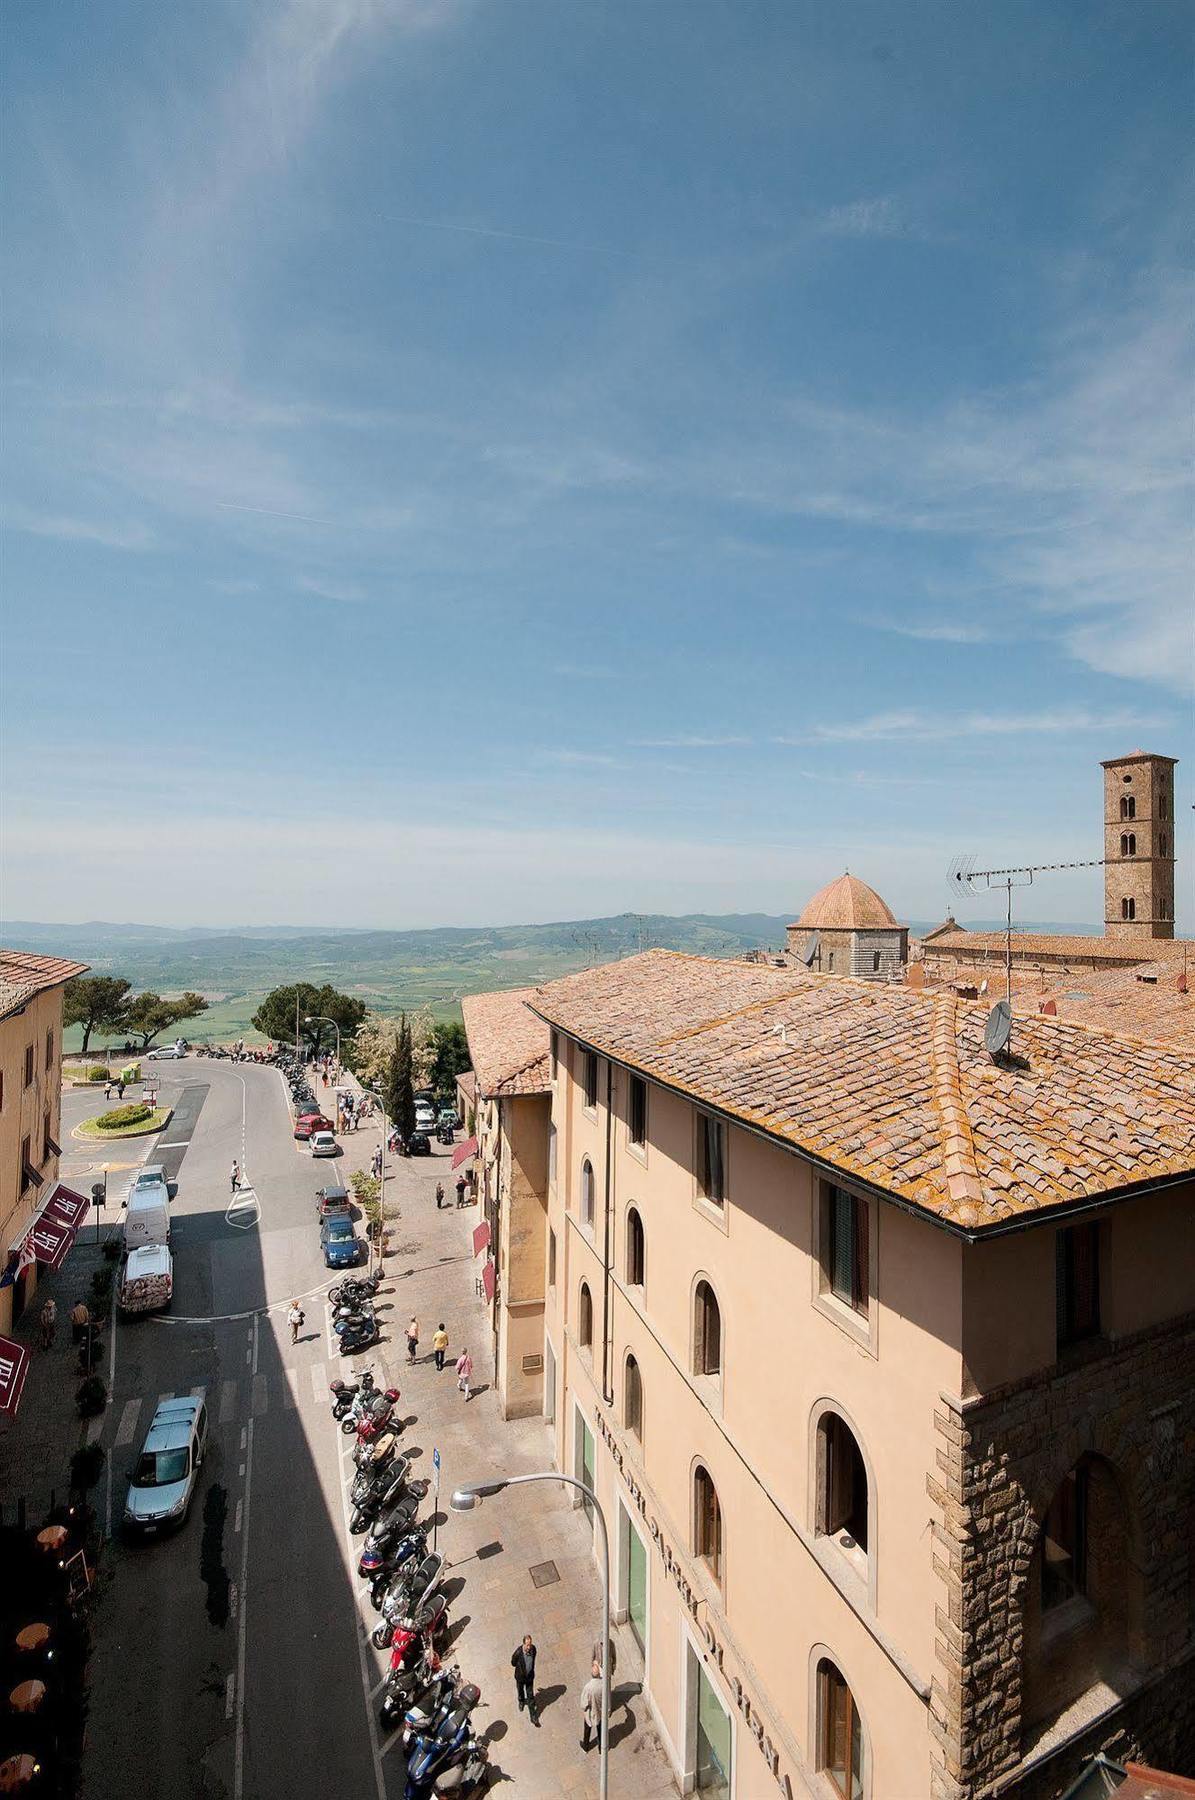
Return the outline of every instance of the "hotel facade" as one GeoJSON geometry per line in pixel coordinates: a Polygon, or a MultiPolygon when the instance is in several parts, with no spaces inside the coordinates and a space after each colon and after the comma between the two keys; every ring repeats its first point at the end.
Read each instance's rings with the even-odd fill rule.
{"type": "Polygon", "coordinates": [[[543,1406],[557,1466],[594,1488],[610,1531],[614,1606],[640,1651],[642,1684],[680,1788],[748,1800],[776,1794],[883,1800],[1058,1796],[1097,1748],[1184,1770],[1195,1756],[1195,1262],[1195,1053],[1039,1017],[1017,1019],[1007,1052],[984,1049],[985,1006],[871,982],[654,951],[532,990],[525,1001],[549,1032],[546,1238],[543,1271],[543,1406]]]}

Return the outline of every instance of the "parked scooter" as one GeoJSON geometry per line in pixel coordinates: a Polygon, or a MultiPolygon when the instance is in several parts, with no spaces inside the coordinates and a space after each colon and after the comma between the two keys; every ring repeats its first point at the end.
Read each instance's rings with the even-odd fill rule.
{"type": "Polygon", "coordinates": [[[430,1790],[424,1789],[439,1800],[473,1800],[484,1793],[489,1785],[490,1770],[488,1745],[483,1738],[471,1737],[436,1770],[430,1790]]]}
{"type": "Polygon", "coordinates": [[[332,1405],[333,1417],[337,1420],[342,1420],[349,1414],[360,1396],[367,1396],[376,1390],[375,1378],[371,1368],[362,1369],[357,1381],[348,1382],[336,1377],[329,1385],[332,1396],[332,1405]]]}
{"type": "Polygon", "coordinates": [[[359,1470],[375,1467],[389,1460],[397,1448],[398,1436],[396,1431],[388,1429],[377,1437],[357,1443],[352,1453],[354,1466],[359,1470]]]}
{"type": "Polygon", "coordinates": [[[335,1328],[338,1341],[339,1353],[343,1356],[352,1354],[359,1350],[371,1347],[379,1341],[380,1334],[375,1317],[371,1314],[359,1315],[353,1319],[337,1323],[335,1328]]]}
{"type": "Polygon", "coordinates": [[[370,1582],[370,1599],[375,1611],[380,1611],[394,1577],[407,1567],[416,1565],[426,1550],[426,1527],[412,1523],[405,1534],[392,1542],[385,1550],[363,1550],[358,1560],[358,1573],[370,1582]]]}
{"type": "Polygon", "coordinates": [[[354,1509],[350,1518],[350,1531],[354,1536],[363,1532],[375,1517],[384,1516],[401,1498],[409,1476],[409,1461],[406,1457],[385,1462],[375,1471],[360,1471],[350,1490],[350,1502],[354,1509]]]}
{"type": "Polygon", "coordinates": [[[359,1441],[376,1436],[390,1417],[400,1396],[398,1388],[388,1388],[381,1391],[375,1389],[363,1390],[358,1394],[340,1422],[342,1433],[347,1436],[357,1434],[359,1441]]]}
{"type": "Polygon", "coordinates": [[[382,1620],[372,1633],[372,1641],[378,1649],[389,1647],[396,1626],[402,1618],[418,1612],[438,1588],[445,1567],[443,1555],[429,1551],[414,1568],[402,1567],[385,1594],[381,1608],[382,1620]]]}
{"type": "Polygon", "coordinates": [[[385,1512],[376,1515],[362,1546],[358,1564],[358,1574],[371,1578],[378,1573],[382,1563],[403,1539],[415,1532],[426,1530],[415,1525],[419,1501],[415,1495],[407,1494],[399,1499],[385,1512]]]}
{"type": "Polygon", "coordinates": [[[376,1294],[381,1281],[379,1276],[366,1276],[364,1277],[348,1277],[330,1288],[328,1297],[333,1307],[353,1302],[360,1303],[372,1299],[376,1294]]]}
{"type": "Polygon", "coordinates": [[[417,1615],[403,1620],[394,1634],[381,1711],[382,1722],[389,1729],[399,1724],[418,1680],[421,1660],[427,1651],[433,1650],[446,1629],[447,1601],[439,1594],[417,1615]]]}
{"type": "Polygon", "coordinates": [[[470,1745],[475,1742],[469,1717],[480,1699],[480,1690],[473,1684],[464,1684],[457,1694],[456,1699],[434,1735],[416,1737],[408,1754],[405,1800],[424,1800],[434,1794],[436,1778],[464,1761],[470,1745]]]}
{"type": "Polygon", "coordinates": [[[404,1750],[409,1750],[414,1739],[421,1736],[431,1737],[436,1734],[455,1704],[461,1683],[461,1673],[459,1663],[448,1666],[441,1665],[422,1691],[413,1698],[404,1716],[402,1741],[404,1750]]]}

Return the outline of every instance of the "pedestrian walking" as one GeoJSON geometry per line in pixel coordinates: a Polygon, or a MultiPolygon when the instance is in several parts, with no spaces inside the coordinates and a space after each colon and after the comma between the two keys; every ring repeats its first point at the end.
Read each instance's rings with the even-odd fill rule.
{"type": "Polygon", "coordinates": [[[418,1322],[416,1317],[412,1315],[407,1328],[407,1343],[409,1362],[413,1364],[416,1360],[420,1338],[418,1322]]]}
{"type": "Polygon", "coordinates": [[[600,1662],[594,1659],[591,1676],[584,1686],[581,1694],[582,1716],[582,1735],[579,1745],[586,1754],[590,1750],[590,1732],[595,1734],[596,1745],[600,1748],[602,1739],[602,1709],[603,1685],[600,1662]]]}
{"type": "Polygon", "coordinates": [[[44,1350],[49,1350],[53,1345],[55,1337],[56,1327],[57,1309],[55,1301],[48,1296],[40,1311],[39,1317],[41,1330],[41,1345],[44,1350]]]}
{"type": "Polygon", "coordinates": [[[291,1338],[292,1344],[297,1343],[299,1331],[305,1321],[305,1314],[299,1305],[298,1299],[293,1299],[286,1317],[291,1329],[291,1338]]]}
{"type": "Polygon", "coordinates": [[[112,1094],[113,1086],[112,1079],[106,1080],[104,1094],[105,1100],[110,1100],[112,1094]]]}
{"type": "Polygon", "coordinates": [[[456,1186],[457,1204],[458,1208],[464,1205],[466,1188],[466,1183],[464,1175],[459,1175],[455,1185],[456,1186]]]}
{"type": "Polygon", "coordinates": [[[537,1650],[530,1633],[526,1633],[511,1657],[511,1664],[514,1674],[519,1710],[527,1709],[532,1723],[538,1727],[539,1723],[534,1694],[535,1670],[537,1650]]]}
{"type": "MultiPolygon", "coordinates": [[[[612,1638],[608,1644],[609,1668],[611,1683],[614,1679],[616,1668],[616,1647],[612,1638]]],[[[591,1659],[600,1671],[602,1664],[602,1651],[601,1640],[595,1640],[591,1654],[591,1659]]]]}
{"type": "Polygon", "coordinates": [[[238,1161],[234,1159],[232,1163],[230,1175],[230,1190],[234,1195],[240,1186],[241,1178],[241,1174],[238,1161]]]}
{"type": "Polygon", "coordinates": [[[73,1342],[77,1345],[84,1341],[90,1321],[89,1309],[81,1298],[72,1309],[70,1315],[73,1342]]]}
{"type": "Polygon", "coordinates": [[[126,1085],[123,1079],[118,1079],[117,1084],[117,1094],[118,1100],[122,1101],[126,1085]]]}
{"type": "Polygon", "coordinates": [[[432,1339],[436,1370],[442,1371],[444,1367],[445,1357],[448,1341],[448,1335],[444,1323],[441,1321],[432,1339]]]}
{"type": "Polygon", "coordinates": [[[458,1390],[464,1394],[467,1403],[471,1398],[471,1377],[473,1369],[473,1363],[466,1347],[462,1353],[455,1366],[457,1377],[458,1390]]]}
{"type": "Polygon", "coordinates": [[[445,1192],[443,1182],[438,1182],[435,1189],[436,1206],[437,1210],[441,1210],[445,1192]]]}

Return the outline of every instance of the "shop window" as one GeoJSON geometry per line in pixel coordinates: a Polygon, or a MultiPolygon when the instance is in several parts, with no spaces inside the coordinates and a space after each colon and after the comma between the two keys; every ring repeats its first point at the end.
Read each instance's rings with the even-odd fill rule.
{"type": "Polygon", "coordinates": [[[824,1289],[862,1316],[867,1316],[869,1301],[869,1218],[867,1202],[834,1184],[826,1183],[822,1187],[820,1245],[822,1280],[824,1289]]]}
{"type": "Polygon", "coordinates": [[[862,1453],[851,1429],[838,1413],[826,1412],[819,1421],[818,1468],[819,1485],[817,1529],[820,1533],[835,1538],[848,1553],[859,1551],[863,1560],[867,1557],[869,1512],[867,1473],[862,1453]]]}
{"type": "Polygon", "coordinates": [[[593,1227],[595,1215],[595,1181],[592,1165],[587,1157],[582,1162],[581,1177],[581,1216],[583,1224],[590,1228],[593,1227]]]}
{"type": "Polygon", "coordinates": [[[826,1658],[818,1663],[817,1677],[818,1691],[818,1767],[828,1778],[834,1790],[846,1800],[863,1800],[866,1776],[864,1743],[861,1718],[851,1690],[836,1665],[826,1658]]]}
{"type": "Polygon", "coordinates": [[[1085,1223],[1059,1229],[1056,1239],[1056,1306],[1057,1340],[1059,1348],[1098,1335],[1100,1328],[1099,1223],[1085,1223]]]}
{"type": "Polygon", "coordinates": [[[628,1138],[631,1145],[636,1148],[642,1148],[646,1145],[647,1125],[647,1084],[640,1077],[631,1076],[629,1085],[628,1108],[628,1138]]]}
{"type": "Polygon", "coordinates": [[[695,1374],[702,1376],[719,1376],[722,1371],[722,1330],[719,1304],[708,1281],[702,1279],[697,1282],[694,1298],[694,1332],[693,1369],[695,1374]]]}
{"type": "Polygon", "coordinates": [[[583,1281],[580,1286],[578,1316],[578,1336],[581,1347],[588,1350],[592,1350],[593,1338],[593,1304],[588,1284],[583,1281]]]}
{"type": "Polygon", "coordinates": [[[698,1158],[697,1183],[700,1196],[716,1205],[723,1205],[725,1198],[725,1129],[722,1123],[709,1114],[698,1111],[697,1118],[698,1158]]]}
{"type": "Polygon", "coordinates": [[[629,1286],[642,1287],[645,1283],[645,1235],[642,1220],[637,1208],[632,1206],[628,1209],[626,1227],[626,1280],[629,1286]]]}
{"type": "Polygon", "coordinates": [[[587,1110],[596,1111],[598,1086],[598,1057],[594,1051],[585,1051],[583,1059],[583,1083],[584,1105],[587,1110]]]}
{"type": "Polygon", "coordinates": [[[1080,1464],[1065,1476],[1051,1502],[1043,1521],[1041,1541],[1041,1606],[1044,1614],[1087,1592],[1087,1470],[1080,1464]]]}
{"type": "Polygon", "coordinates": [[[720,1584],[722,1579],[724,1550],[721,1506],[713,1481],[707,1470],[700,1463],[694,1471],[694,1529],[693,1538],[695,1555],[705,1563],[714,1580],[720,1584]]]}
{"type": "Polygon", "coordinates": [[[627,1354],[624,1378],[624,1424],[627,1431],[641,1442],[643,1434],[643,1402],[642,1379],[638,1363],[633,1354],[627,1354]]]}

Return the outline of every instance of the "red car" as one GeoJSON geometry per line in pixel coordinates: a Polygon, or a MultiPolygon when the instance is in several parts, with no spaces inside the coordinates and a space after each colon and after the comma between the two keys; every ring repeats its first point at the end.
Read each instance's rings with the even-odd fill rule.
{"type": "Polygon", "coordinates": [[[333,1123],[317,1111],[310,1111],[301,1115],[295,1124],[293,1136],[296,1140],[307,1141],[315,1131],[334,1131],[333,1123]]]}

